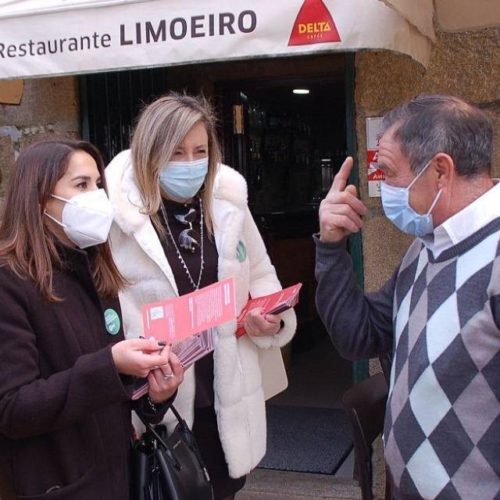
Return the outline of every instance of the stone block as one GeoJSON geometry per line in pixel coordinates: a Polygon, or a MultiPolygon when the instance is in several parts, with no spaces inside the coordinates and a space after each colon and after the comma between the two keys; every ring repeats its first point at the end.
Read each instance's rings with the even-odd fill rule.
{"type": "Polygon", "coordinates": [[[10,175],[15,159],[15,152],[10,137],[6,136],[0,136],[0,198],[3,198],[5,193],[5,188],[8,182],[10,175]]]}
{"type": "Polygon", "coordinates": [[[75,132],[79,130],[79,106],[78,81],[76,77],[54,77],[56,78],[33,79],[25,81],[23,96],[19,105],[0,105],[0,126],[13,125],[20,127],[30,127],[37,124],[64,124],[64,128],[75,132]]]}

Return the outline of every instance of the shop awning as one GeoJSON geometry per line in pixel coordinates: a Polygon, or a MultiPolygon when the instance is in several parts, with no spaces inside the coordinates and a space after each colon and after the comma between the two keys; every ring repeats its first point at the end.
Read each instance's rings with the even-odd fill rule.
{"type": "Polygon", "coordinates": [[[7,79],[87,73],[123,69],[266,57],[289,56],[340,51],[375,50],[385,49],[406,54],[425,65],[429,57],[433,33],[417,29],[404,15],[378,0],[213,0],[206,2],[195,0],[0,0],[0,79],[7,79]]]}

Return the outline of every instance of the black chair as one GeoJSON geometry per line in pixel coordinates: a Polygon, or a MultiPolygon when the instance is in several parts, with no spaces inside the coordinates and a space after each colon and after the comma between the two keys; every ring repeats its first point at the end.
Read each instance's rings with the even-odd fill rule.
{"type": "MultiPolygon", "coordinates": [[[[373,500],[372,486],[373,482],[372,459],[373,450],[372,445],[376,438],[382,433],[388,392],[387,380],[383,373],[378,373],[349,388],[344,394],[342,398],[343,405],[351,425],[354,449],[354,477],[360,485],[363,500],[373,500]]],[[[391,497],[387,480],[386,482],[386,500],[391,497]]]]}

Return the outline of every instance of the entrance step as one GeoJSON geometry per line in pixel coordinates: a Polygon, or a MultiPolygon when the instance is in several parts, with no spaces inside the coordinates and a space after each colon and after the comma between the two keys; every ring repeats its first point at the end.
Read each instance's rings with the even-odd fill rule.
{"type": "Polygon", "coordinates": [[[237,500],[337,500],[361,500],[361,492],[356,482],[351,479],[335,477],[330,475],[303,473],[262,469],[255,469],[247,478],[246,486],[236,496],[237,500]]]}

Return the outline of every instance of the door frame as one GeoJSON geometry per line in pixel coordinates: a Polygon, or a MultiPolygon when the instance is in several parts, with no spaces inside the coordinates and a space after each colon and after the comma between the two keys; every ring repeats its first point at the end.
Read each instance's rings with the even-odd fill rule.
{"type": "MultiPolygon", "coordinates": [[[[350,183],[354,184],[359,189],[359,164],[357,161],[357,141],[355,115],[355,53],[346,53],[345,70],[346,122],[346,138],[348,155],[354,159],[354,167],[351,172],[350,179],[350,183]]],[[[361,232],[349,235],[348,244],[358,285],[364,290],[364,266],[362,236],[361,232]]],[[[369,366],[368,359],[358,360],[353,362],[353,383],[355,384],[368,377],[369,373],[369,366]]]]}

